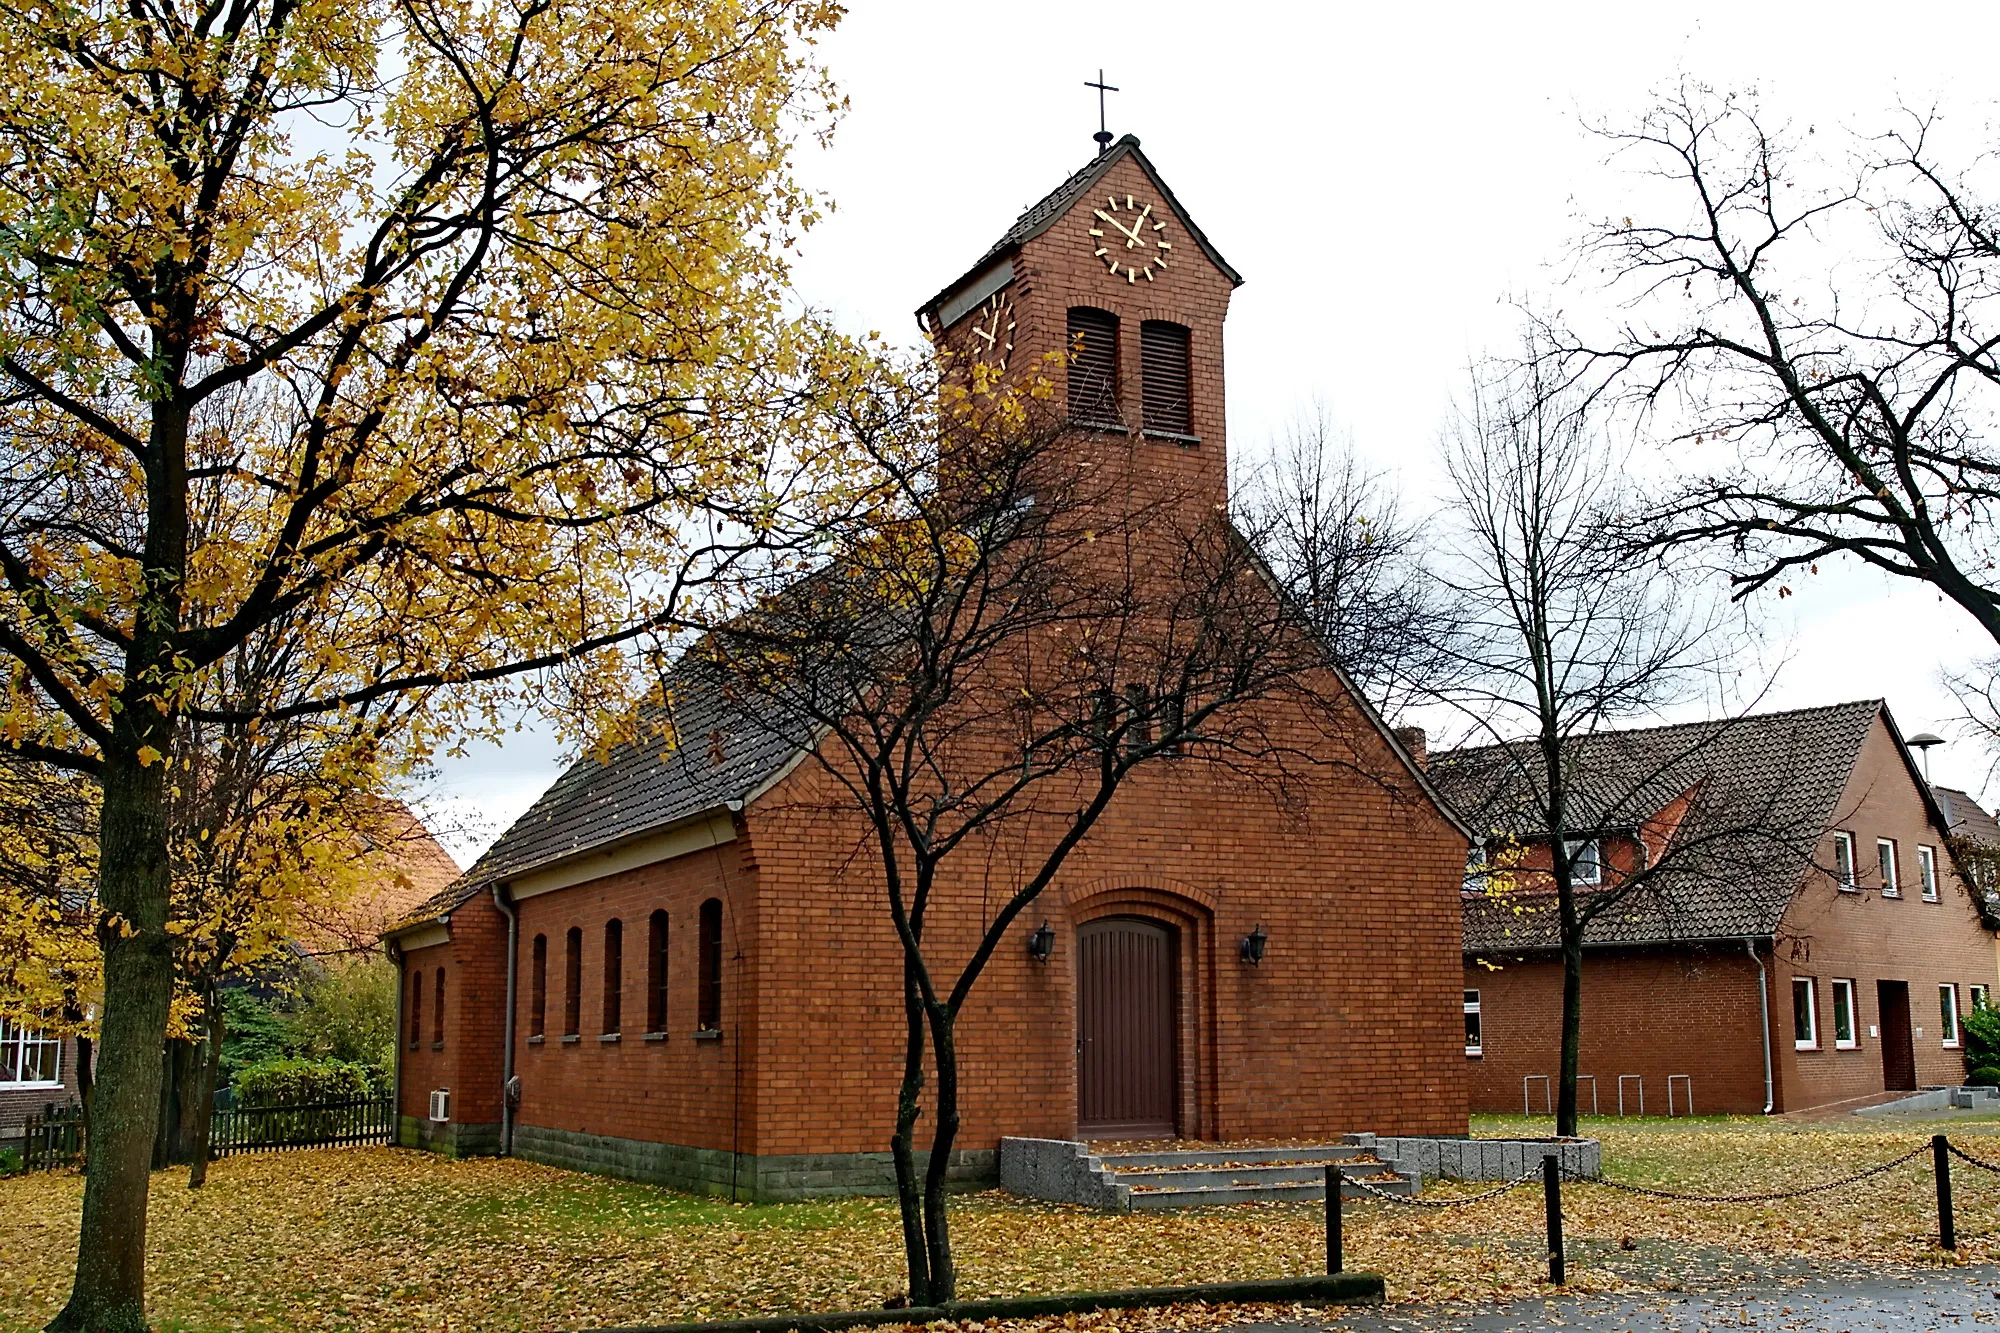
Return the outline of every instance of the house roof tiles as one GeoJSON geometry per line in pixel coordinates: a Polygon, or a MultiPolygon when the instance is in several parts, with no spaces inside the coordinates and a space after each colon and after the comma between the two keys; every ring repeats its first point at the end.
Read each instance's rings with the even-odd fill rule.
{"type": "MultiPolygon", "coordinates": [[[[1639,830],[1684,795],[1690,804],[1677,830],[1673,865],[1649,888],[1599,913],[1586,928],[1587,945],[1658,943],[1772,935],[1809,865],[1810,849],[1836,819],[1838,803],[1877,715],[1888,721],[1882,700],[1866,700],[1832,706],[1576,737],[1564,749],[1574,798],[1569,819],[1574,836],[1639,830]]],[[[1533,803],[1543,769],[1533,746],[1525,743],[1467,748],[1435,755],[1431,774],[1465,819],[1497,841],[1546,837],[1546,824],[1533,803]]],[[[1549,892],[1468,894],[1464,901],[1465,948],[1469,953],[1552,948],[1558,940],[1549,892]]]]}

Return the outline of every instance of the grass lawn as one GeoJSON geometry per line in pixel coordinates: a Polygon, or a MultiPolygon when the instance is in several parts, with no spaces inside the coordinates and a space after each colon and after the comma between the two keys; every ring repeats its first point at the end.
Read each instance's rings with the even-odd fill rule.
{"type": "MultiPolygon", "coordinates": [[[[343,1149],[229,1158],[214,1165],[205,1191],[189,1192],[179,1170],[155,1176],[151,1219],[151,1312],[162,1330],[461,1330],[562,1329],[875,1305],[902,1287],[895,1209],[883,1199],[768,1206],[729,1205],[507,1160],[453,1162],[391,1149],[343,1149]]],[[[1850,1189],[1772,1205],[1684,1205],[1575,1185],[1564,1190],[1573,1289],[1709,1285],[1737,1271],[1948,1262],[1934,1247],[1931,1179],[1927,1157],[1850,1189]]],[[[986,1194],[957,1199],[954,1215],[965,1297],[1317,1272],[1323,1253],[1318,1207],[1279,1205],[1121,1217],[986,1194]]],[[[1923,1143],[1932,1127],[1864,1121],[1804,1127],[1757,1119],[1608,1120],[1585,1126],[1604,1141],[1607,1175],[1634,1183],[1717,1193],[1792,1187],[1847,1173],[1923,1143]]],[[[1348,1266],[1385,1272],[1392,1300],[1481,1299],[1539,1293],[1543,1269],[1541,1196],[1526,1189],[1460,1210],[1349,1203],[1348,1266]]],[[[71,1174],[0,1180],[0,1331],[39,1329],[66,1295],[82,1181],[71,1174]]],[[[1962,1260],[2000,1261],[2000,1177],[1962,1167],[1956,1174],[1962,1260]]],[[[1971,1152],[2000,1164],[2000,1125],[1956,1122],[1944,1127],[1971,1152]]],[[[1547,1133],[1547,1121],[1480,1118],[1475,1134],[1547,1133]]],[[[1423,1197],[1438,1200],[1481,1187],[1434,1184],[1423,1197]]],[[[1116,1326],[1129,1329],[1163,1321],[1125,1314],[1116,1326]]]]}

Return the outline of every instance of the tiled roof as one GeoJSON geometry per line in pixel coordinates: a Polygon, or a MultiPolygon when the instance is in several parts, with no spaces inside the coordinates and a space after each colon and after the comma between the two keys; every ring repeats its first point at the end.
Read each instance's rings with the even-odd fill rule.
{"type": "MultiPolygon", "coordinates": [[[[1826,707],[1577,737],[1564,749],[1573,791],[1572,836],[1636,829],[1684,794],[1691,798],[1672,872],[1596,917],[1585,931],[1587,944],[1633,944],[1772,935],[1802,879],[1810,847],[1836,819],[1836,807],[1882,702],[1869,700],[1826,707]]],[[[1530,744],[1484,746],[1441,753],[1433,757],[1431,775],[1469,823],[1490,835],[1530,840],[1547,835],[1531,799],[1542,769],[1530,744]]],[[[1525,892],[1464,898],[1465,948],[1472,953],[1547,948],[1557,943],[1552,894],[1525,892]]]]}
{"type": "Polygon", "coordinates": [[[1241,285],[1243,279],[1193,221],[1140,148],[1138,138],[1128,134],[1094,158],[1047,195],[1024,211],[1013,224],[971,267],[918,310],[920,320],[943,303],[951,293],[1003,255],[1044,232],[1081,200],[1113,165],[1131,155],[1153,181],[1201,249],[1233,285],[1241,285]]]}
{"type": "Polygon", "coordinates": [[[699,813],[744,800],[791,762],[804,740],[788,736],[784,718],[749,717],[719,684],[716,665],[696,652],[684,655],[667,677],[665,702],[642,711],[635,729],[638,739],[621,742],[602,755],[588,754],[577,760],[484,854],[471,869],[404,919],[398,930],[439,918],[497,881],[638,837],[699,813]]]}
{"type": "Polygon", "coordinates": [[[700,654],[687,654],[668,675],[666,702],[645,711],[638,721],[639,740],[621,742],[602,757],[587,755],[577,761],[480,859],[469,874],[485,881],[503,878],[674,823],[682,818],[744,799],[793,758],[806,738],[789,736],[767,719],[749,719],[721,686],[716,667],[700,654]]]}
{"type": "Polygon", "coordinates": [[[1944,813],[1949,834],[2000,848],[2000,823],[1964,790],[1933,786],[1932,791],[1944,813]]]}

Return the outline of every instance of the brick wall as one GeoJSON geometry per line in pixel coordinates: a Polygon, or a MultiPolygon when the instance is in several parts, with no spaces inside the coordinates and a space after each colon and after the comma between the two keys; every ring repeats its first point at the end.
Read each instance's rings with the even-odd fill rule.
{"type": "MultiPolygon", "coordinates": [[[[1757,1114],[1764,1104],[1757,970],[1740,945],[1713,949],[1589,950],[1585,956],[1580,1074],[1595,1076],[1600,1110],[1617,1113],[1619,1075],[1640,1075],[1648,1113],[1665,1114],[1668,1076],[1690,1074],[1697,1112],[1757,1114]]],[[[1533,1111],[1541,1113],[1559,1070],[1562,971],[1559,959],[1545,957],[1489,959],[1492,967],[1467,962],[1462,986],[1480,993],[1483,1054],[1465,1059],[1471,1108],[1474,1112],[1521,1113],[1524,1076],[1549,1075],[1549,1091],[1538,1081],[1529,1087],[1533,1111]]],[[[1774,1037],[1782,1034],[1781,992],[1774,974],[1772,998],[1774,1037]]],[[[1626,1083],[1627,1111],[1636,1115],[1641,1083],[1626,1083]]],[[[1590,1114],[1590,1084],[1579,1085],[1580,1109],[1590,1114]]],[[[1683,1085],[1676,1081],[1676,1108],[1684,1110],[1683,1085]]]]}
{"type": "MultiPolygon", "coordinates": [[[[1464,1133],[1465,1099],[1459,1029],[1457,891],[1465,844],[1408,782],[1384,786],[1331,766],[1295,785],[1293,808],[1278,809],[1268,788],[1196,760],[1141,770],[1043,898],[1018,920],[988,966],[961,1021],[963,1148],[991,1149],[1003,1134],[1064,1138],[1076,1135],[1075,929],[1108,914],[1145,916],[1178,929],[1181,1133],[1213,1138],[1348,1132],[1464,1133]],[[1028,957],[1026,938],[1046,918],[1058,934],[1054,956],[1044,965],[1028,957]],[[1270,939],[1260,968],[1241,962],[1238,942],[1260,924],[1270,939]]],[[[779,1154],[880,1149],[888,1139],[901,1053],[900,956],[883,900],[878,855],[825,781],[806,766],[751,810],[760,868],[757,977],[767,1005],[755,1151],[779,1154]]],[[[1054,834],[1024,820],[957,865],[937,890],[928,940],[936,958],[954,970],[973,950],[976,927],[1054,834]]],[[[1354,732],[1355,768],[1387,775],[1391,759],[1379,737],[1354,732]]]]}
{"type": "Polygon", "coordinates": [[[483,1143],[500,1120],[503,1045],[506,928],[504,918],[487,897],[474,897],[451,913],[449,942],[405,952],[398,981],[402,987],[401,1028],[397,1036],[400,1067],[399,1117],[406,1128],[400,1137],[408,1143],[412,1132],[425,1141],[437,1134],[428,1121],[430,1091],[441,1088],[451,1090],[451,1129],[444,1131],[447,1142],[455,1142],[462,1130],[483,1143]],[[411,1041],[410,990],[412,975],[421,975],[423,990],[420,1030],[411,1041]],[[436,975],[441,968],[446,976],[443,1039],[437,1038],[436,975]]]}
{"type": "Polygon", "coordinates": [[[755,1085],[738,1070],[757,1042],[755,997],[745,984],[752,945],[742,922],[756,908],[757,876],[740,841],[521,901],[516,1070],[523,1088],[516,1124],[566,1134],[666,1143],[701,1149],[730,1150],[755,1113],[755,1085]],[[724,957],[721,1038],[696,1039],[698,907],[708,897],[722,900],[724,957]],[[669,967],[667,1020],[663,1034],[647,1034],[648,922],[655,909],[668,912],[669,967]],[[604,1041],[605,922],[615,918],[623,922],[621,1028],[616,1042],[604,1041]],[[579,1032],[575,1041],[564,1041],[565,935],[574,926],[582,931],[579,1032]],[[538,934],[548,940],[547,1006],[543,1041],[531,1040],[533,943],[538,934]]]}

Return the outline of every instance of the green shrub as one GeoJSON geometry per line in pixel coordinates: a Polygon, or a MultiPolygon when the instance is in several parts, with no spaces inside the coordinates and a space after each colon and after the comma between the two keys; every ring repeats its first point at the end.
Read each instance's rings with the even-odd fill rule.
{"type": "Polygon", "coordinates": [[[376,1066],[352,1061],[302,1059],[287,1057],[257,1063],[238,1071],[232,1083],[238,1106],[296,1105],[359,1100],[388,1094],[391,1079],[388,1072],[376,1066]]]}
{"type": "Polygon", "coordinates": [[[394,1063],[395,1023],[398,977],[396,966],[381,957],[352,959],[311,969],[305,977],[298,1002],[285,1019],[295,1047],[292,1054],[388,1067],[394,1063]]]}
{"type": "Polygon", "coordinates": [[[241,1072],[251,1067],[297,1055],[298,1051],[285,1017],[275,1005],[246,989],[231,989],[223,991],[224,1037],[220,1063],[222,1078],[232,1084],[241,1072]]]}
{"type": "Polygon", "coordinates": [[[1988,1006],[1976,1006],[1960,1017],[1967,1069],[2000,1068],[2000,1011],[1988,1006]]]}
{"type": "Polygon", "coordinates": [[[21,1152],[11,1148],[0,1148],[0,1180],[22,1173],[26,1168],[21,1152]]]}
{"type": "Polygon", "coordinates": [[[1966,1079],[1967,1085],[2000,1087],[2000,1066],[1983,1066],[1969,1070],[1966,1079]]]}

